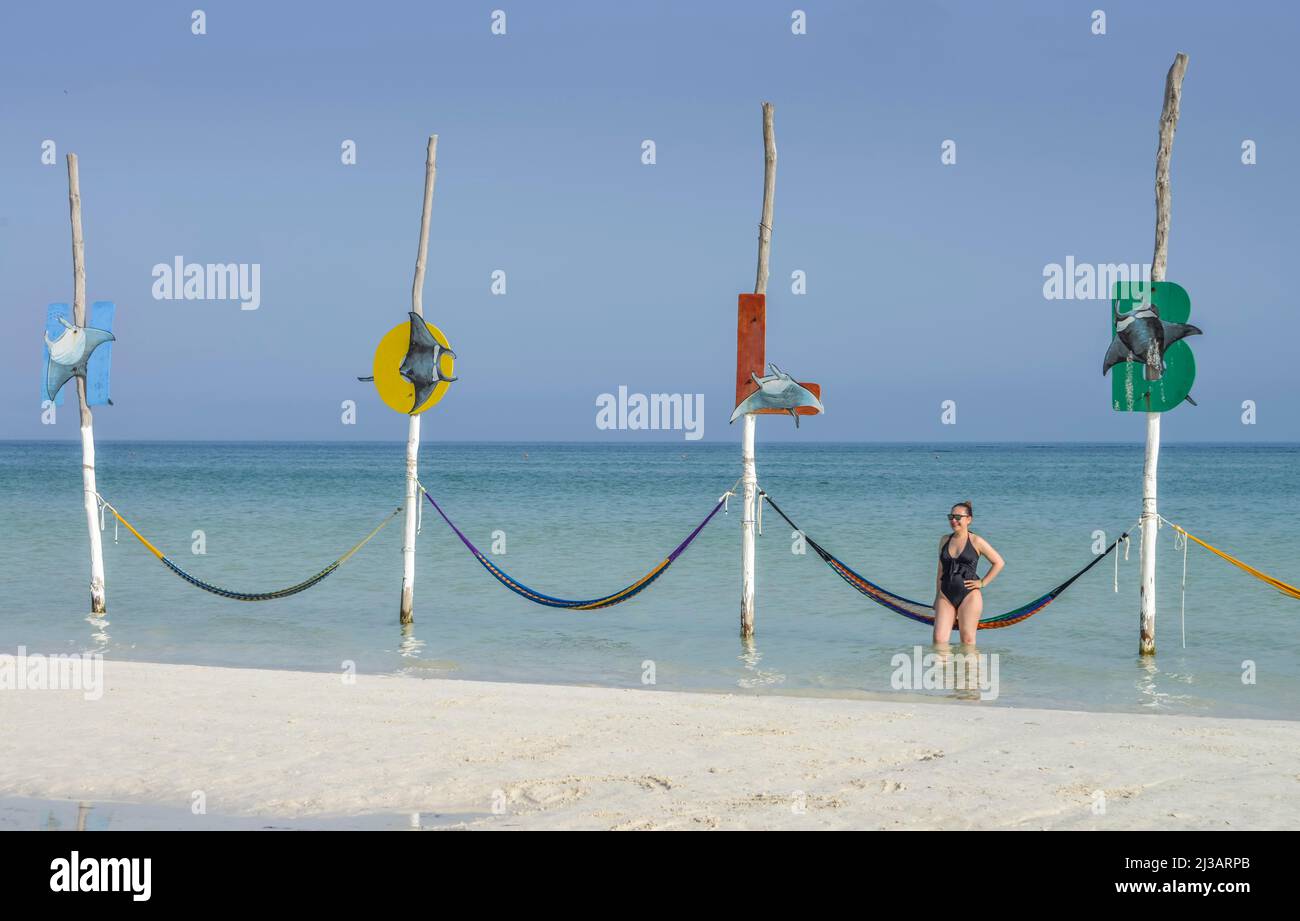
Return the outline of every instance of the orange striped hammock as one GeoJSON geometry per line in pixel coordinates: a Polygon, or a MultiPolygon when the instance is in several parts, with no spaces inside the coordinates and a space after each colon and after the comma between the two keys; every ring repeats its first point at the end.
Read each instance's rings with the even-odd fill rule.
{"type": "Polygon", "coordinates": [[[1160,516],[1167,523],[1185,538],[1193,541],[1228,562],[1246,572],[1290,598],[1300,599],[1300,588],[1296,587],[1263,572],[1237,558],[1232,556],[1198,537],[1189,533],[1182,527],[1160,516]]]}

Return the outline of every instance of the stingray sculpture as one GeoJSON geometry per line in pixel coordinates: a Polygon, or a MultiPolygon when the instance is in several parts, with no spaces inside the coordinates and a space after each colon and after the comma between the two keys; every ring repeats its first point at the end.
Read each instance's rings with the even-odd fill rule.
{"type": "Polygon", "coordinates": [[[800,419],[795,409],[805,406],[814,408],[819,412],[825,411],[818,397],[788,374],[769,362],[769,375],[760,378],[751,371],[751,377],[758,386],[758,390],[751,394],[736,407],[730,419],[732,423],[742,415],[766,409],[786,411],[793,417],[798,428],[800,419]]]}
{"type": "Polygon", "coordinates": [[[73,377],[86,378],[86,366],[95,350],[104,343],[116,340],[112,332],[92,327],[78,327],[59,316],[59,321],[65,328],[57,339],[51,340],[47,332],[44,338],[49,354],[46,369],[46,381],[45,386],[47,399],[53,401],[65,383],[73,377]]]}

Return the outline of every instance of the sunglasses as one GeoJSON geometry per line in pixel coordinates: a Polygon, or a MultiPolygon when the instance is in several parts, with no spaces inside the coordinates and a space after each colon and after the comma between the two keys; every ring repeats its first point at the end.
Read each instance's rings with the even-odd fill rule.
{"type": "Polygon", "coordinates": [[[959,514],[953,514],[951,513],[946,516],[950,520],[961,520],[959,519],[970,517],[969,515],[959,514]]]}

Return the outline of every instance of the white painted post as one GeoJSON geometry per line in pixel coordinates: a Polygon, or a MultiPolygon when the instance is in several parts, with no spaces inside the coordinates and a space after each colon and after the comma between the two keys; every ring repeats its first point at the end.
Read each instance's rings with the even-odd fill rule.
{"type": "MultiPolygon", "coordinates": [[[[1157,471],[1160,442],[1160,413],[1148,411],[1143,479],[1140,608],[1140,655],[1154,655],[1156,607],[1155,573],[1158,525],[1157,500],[1157,471]]],[[[1186,53],[1178,53],[1167,75],[1160,124],[1156,174],[1156,229],[1151,278],[1152,283],[1165,280],[1171,204],[1170,165],[1173,142],[1179,116],[1182,83],[1188,60],[1186,53]]]]}
{"type": "MultiPolygon", "coordinates": [[[[409,419],[405,467],[406,475],[403,551],[403,575],[400,608],[400,623],[404,625],[413,623],[413,598],[415,578],[415,558],[419,495],[418,484],[418,455],[421,425],[420,415],[411,415],[409,419]]],[[[422,291],[425,274],[430,218],[436,170],[437,135],[431,135],[428,140],[426,160],[426,172],[420,232],[412,294],[412,311],[422,317],[422,291]]]]}
{"type": "MultiPolygon", "coordinates": [[[[755,453],[756,431],[756,415],[746,414],[743,421],[742,452],[742,478],[744,505],[741,527],[742,531],[741,561],[742,565],[741,637],[752,637],[754,632],[755,604],[755,539],[758,493],[755,453]]],[[[777,156],[774,133],[774,105],[765,101],[762,105],[763,133],[765,154],[764,191],[759,234],[758,261],[755,288],[755,294],[765,294],[768,280],[777,156]]]]}
{"type": "Polygon", "coordinates": [[[743,501],[741,556],[742,568],[741,637],[752,637],[754,632],[755,604],[756,516],[758,499],[755,454],[756,415],[746,414],[743,419],[742,450],[742,479],[743,501]]]}
{"type": "MultiPolygon", "coordinates": [[[[74,380],[78,396],[83,460],[83,500],[87,519],[90,544],[90,581],[91,615],[106,614],[106,594],[101,535],[99,528],[97,490],[95,472],[95,454],[92,415],[87,402],[86,380],[78,375],[74,380]]],[[[76,155],[69,153],[67,157],[74,282],[73,321],[77,327],[86,326],[84,248],[82,228],[78,161],[76,155]]]]}
{"type": "Polygon", "coordinates": [[[1146,441],[1143,474],[1143,493],[1141,519],[1142,532],[1141,553],[1140,610],[1140,655],[1151,655],[1155,654],[1155,569],[1158,527],[1157,508],[1157,471],[1160,442],[1160,430],[1161,412],[1147,412],[1146,441]]]}

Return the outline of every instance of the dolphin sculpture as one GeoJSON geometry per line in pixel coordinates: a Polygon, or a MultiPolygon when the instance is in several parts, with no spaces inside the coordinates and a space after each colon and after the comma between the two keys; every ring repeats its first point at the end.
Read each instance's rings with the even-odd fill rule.
{"type": "Polygon", "coordinates": [[[819,411],[825,411],[820,401],[813,393],[793,379],[788,373],[769,363],[769,374],[761,378],[751,371],[751,377],[758,386],[758,390],[751,394],[736,407],[730,419],[731,424],[742,415],[765,409],[774,409],[788,411],[799,427],[799,417],[795,410],[799,406],[813,406],[819,411]]]}
{"type": "Polygon", "coordinates": [[[1156,304],[1142,305],[1127,314],[1120,314],[1112,300],[1112,311],[1116,332],[1103,362],[1103,376],[1116,364],[1127,361],[1145,364],[1145,380],[1159,380],[1165,369],[1163,354],[1172,343],[1191,335],[1203,334],[1198,327],[1188,324],[1169,323],[1161,320],[1156,304]]]}
{"type": "MultiPolygon", "coordinates": [[[[457,357],[453,350],[444,347],[434,338],[420,315],[409,311],[410,327],[410,338],[407,352],[398,370],[399,375],[415,387],[414,403],[408,414],[413,415],[429,398],[438,383],[456,381],[457,377],[444,377],[439,363],[444,354],[457,357]]],[[[358,381],[374,381],[374,376],[357,377],[358,381]]]]}
{"type": "Polygon", "coordinates": [[[86,366],[93,352],[105,342],[115,341],[115,337],[111,332],[93,327],[78,327],[59,316],[59,321],[65,328],[56,340],[51,340],[47,332],[43,337],[49,352],[46,370],[46,398],[52,401],[66,382],[73,377],[86,378],[86,366]]]}

